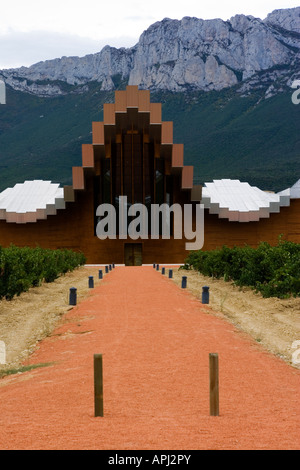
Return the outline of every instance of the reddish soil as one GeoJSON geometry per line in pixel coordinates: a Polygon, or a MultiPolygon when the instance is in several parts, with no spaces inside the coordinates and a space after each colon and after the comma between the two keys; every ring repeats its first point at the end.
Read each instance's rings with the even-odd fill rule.
{"type": "Polygon", "coordinates": [[[196,449],[299,449],[300,401],[300,372],[266,351],[252,339],[219,316],[208,312],[197,299],[151,267],[116,267],[91,292],[89,296],[65,315],[60,325],[49,337],[42,341],[30,359],[30,363],[53,363],[49,366],[36,369],[19,375],[7,376],[0,380],[0,449],[116,449],[189,450],[196,449]],[[209,416],[208,356],[211,351],[219,353],[220,383],[220,417],[209,416]],[[93,356],[96,352],[103,354],[104,382],[104,418],[94,418],[93,378],[93,356]]]}

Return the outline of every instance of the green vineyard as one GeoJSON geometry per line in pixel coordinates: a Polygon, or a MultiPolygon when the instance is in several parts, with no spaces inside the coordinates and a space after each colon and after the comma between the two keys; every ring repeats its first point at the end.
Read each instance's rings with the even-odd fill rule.
{"type": "Polygon", "coordinates": [[[7,248],[0,247],[0,299],[4,298],[11,300],[15,295],[19,295],[30,288],[38,286],[43,282],[52,282],[61,275],[73,270],[85,263],[85,258],[83,254],[74,252],[70,250],[52,250],[48,249],[23,247],[21,248],[12,245],[7,248]]]}
{"type": "Polygon", "coordinates": [[[225,245],[220,249],[209,251],[199,251],[191,253],[185,261],[184,269],[193,269],[207,276],[213,277],[218,279],[222,278],[226,281],[232,281],[239,286],[248,286],[259,292],[265,297],[273,297],[284,298],[292,296],[296,297],[300,296],[300,244],[280,240],[276,246],[272,247],[268,243],[263,242],[255,249],[248,246],[229,248],[225,245]]]}

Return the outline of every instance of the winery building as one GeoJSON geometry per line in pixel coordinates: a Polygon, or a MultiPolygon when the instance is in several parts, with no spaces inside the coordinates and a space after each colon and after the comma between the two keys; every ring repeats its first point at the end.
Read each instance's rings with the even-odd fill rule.
{"type": "Polygon", "coordinates": [[[0,193],[0,245],[35,246],[46,248],[65,248],[83,252],[89,264],[104,264],[111,263],[131,265],[158,263],[162,264],[183,263],[188,253],[187,247],[191,239],[185,237],[185,230],[181,239],[174,235],[174,214],[170,214],[170,229],[168,237],[164,237],[160,227],[157,238],[151,237],[151,205],[191,206],[193,217],[193,231],[197,228],[196,208],[203,207],[204,251],[227,245],[231,246],[248,244],[256,247],[261,240],[276,244],[280,235],[285,239],[300,243],[300,180],[294,186],[279,193],[266,192],[237,180],[216,180],[200,186],[193,184],[193,167],[184,165],[184,145],[173,143],[173,122],[162,121],[162,107],[160,103],[151,103],[149,90],[140,90],[135,86],[128,86],[125,91],[115,91],[115,102],[103,105],[103,122],[92,122],[92,144],[82,144],[82,166],[72,167],[72,185],[64,187],[47,181],[26,181],[0,193]],[[120,226],[120,202],[125,200],[128,208],[141,203],[148,211],[149,237],[134,239],[124,236],[120,226]],[[99,220],[97,209],[104,204],[110,204],[116,211],[116,236],[100,239],[96,232],[99,220]]]}

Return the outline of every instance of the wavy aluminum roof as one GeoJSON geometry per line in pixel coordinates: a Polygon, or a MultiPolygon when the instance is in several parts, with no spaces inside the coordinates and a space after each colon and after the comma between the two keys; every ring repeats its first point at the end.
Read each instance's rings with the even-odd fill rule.
{"type": "MultiPolygon", "coordinates": [[[[224,179],[206,183],[202,189],[202,198],[201,202],[210,214],[217,214],[219,218],[225,218],[231,221],[244,222],[257,221],[263,218],[268,218],[271,213],[279,213],[281,207],[290,206],[290,199],[300,198],[300,179],[292,187],[278,193],[274,193],[263,191],[256,187],[252,187],[248,183],[237,180],[224,179]]],[[[26,181],[22,184],[16,184],[13,188],[9,188],[0,193],[0,220],[17,223],[24,223],[35,222],[41,219],[46,219],[48,215],[55,215],[58,209],[65,209],[64,189],[49,181],[35,180],[33,181],[26,181]]]]}
{"type": "Polygon", "coordinates": [[[290,205],[290,199],[300,196],[297,188],[300,187],[300,180],[289,190],[284,191],[280,193],[274,193],[263,191],[256,187],[250,186],[248,183],[237,180],[223,179],[204,184],[202,191],[202,203],[207,210],[212,214],[217,214],[219,218],[225,218],[230,221],[245,222],[257,221],[263,218],[269,218],[271,213],[279,213],[281,207],[290,205]]]}
{"type": "Polygon", "coordinates": [[[300,197],[300,178],[292,187],[278,193],[280,196],[284,196],[288,199],[299,199],[300,197]]]}
{"type": "Polygon", "coordinates": [[[17,184],[12,188],[8,188],[0,193],[0,220],[5,220],[8,222],[22,223],[35,222],[41,219],[46,219],[48,215],[54,215],[57,213],[57,209],[65,209],[64,190],[57,184],[52,183],[49,181],[35,180],[33,181],[26,181],[22,184],[17,184]]]}

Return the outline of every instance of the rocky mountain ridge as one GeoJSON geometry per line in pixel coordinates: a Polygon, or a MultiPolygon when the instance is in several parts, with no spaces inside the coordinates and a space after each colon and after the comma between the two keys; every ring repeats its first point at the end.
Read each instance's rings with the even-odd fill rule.
{"type": "Polygon", "coordinates": [[[164,19],[151,25],[141,36],[137,44],[131,48],[117,48],[106,46],[98,53],[79,57],[64,57],[37,63],[31,66],[0,71],[0,75],[8,85],[15,89],[40,96],[54,96],[70,93],[84,93],[91,82],[98,82],[100,90],[113,90],[122,84],[136,85],[152,90],[166,90],[174,92],[194,90],[212,91],[235,86],[242,95],[250,93],[253,88],[266,86],[266,97],[276,94],[285,86],[290,86],[300,75],[300,7],[290,9],[275,10],[263,20],[251,16],[237,15],[226,21],[219,19],[208,20],[186,17],[181,20],[164,19]]]}

